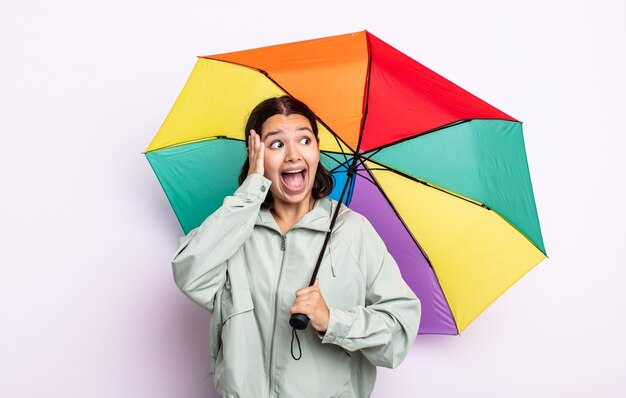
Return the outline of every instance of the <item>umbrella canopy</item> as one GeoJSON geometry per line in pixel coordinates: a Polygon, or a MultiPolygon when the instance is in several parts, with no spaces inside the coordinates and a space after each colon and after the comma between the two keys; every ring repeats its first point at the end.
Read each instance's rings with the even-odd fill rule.
{"type": "Polygon", "coordinates": [[[346,204],[368,218],[399,265],[403,277],[422,302],[422,320],[419,333],[458,334],[510,286],[546,257],[526,159],[521,123],[401,53],[367,31],[231,53],[199,57],[194,70],[162,126],[145,152],[186,234],[220,206],[224,197],[236,191],[238,174],[246,158],[244,126],[252,107],[267,98],[289,94],[306,103],[318,115],[321,161],[333,174],[337,183],[331,197],[338,199],[346,182],[349,166],[354,166],[358,173],[349,182],[346,204]]]}

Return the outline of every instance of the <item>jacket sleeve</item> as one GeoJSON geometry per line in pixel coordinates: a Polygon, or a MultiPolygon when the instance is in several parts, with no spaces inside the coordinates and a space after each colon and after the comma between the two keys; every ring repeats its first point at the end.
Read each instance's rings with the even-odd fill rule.
{"type": "Polygon", "coordinates": [[[382,240],[368,221],[364,219],[362,231],[363,240],[359,260],[366,262],[367,276],[367,288],[364,306],[357,306],[347,310],[330,308],[329,324],[321,343],[330,343],[338,345],[348,351],[359,350],[373,365],[391,368],[397,367],[406,356],[416,337],[420,323],[421,311],[420,301],[402,278],[396,262],[388,252],[382,240]]]}
{"type": "Polygon", "coordinates": [[[226,262],[244,243],[251,236],[260,207],[268,192],[271,181],[256,173],[247,177],[234,194],[225,198],[222,206],[208,217],[200,226],[181,238],[176,253],[172,259],[173,273],[176,284],[190,299],[213,312],[213,299],[216,293],[224,284],[226,280],[226,262]]]}

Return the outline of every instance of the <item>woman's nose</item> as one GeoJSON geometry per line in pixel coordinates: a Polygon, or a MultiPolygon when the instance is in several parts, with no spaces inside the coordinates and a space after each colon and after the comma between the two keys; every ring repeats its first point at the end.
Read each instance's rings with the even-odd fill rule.
{"type": "Polygon", "coordinates": [[[286,161],[294,162],[300,160],[301,158],[300,154],[295,145],[287,145],[286,157],[286,161]]]}

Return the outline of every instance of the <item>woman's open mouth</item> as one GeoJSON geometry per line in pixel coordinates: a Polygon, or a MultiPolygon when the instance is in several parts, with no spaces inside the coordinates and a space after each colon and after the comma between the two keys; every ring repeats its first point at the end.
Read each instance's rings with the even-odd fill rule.
{"type": "Polygon", "coordinates": [[[291,170],[287,171],[281,173],[281,179],[284,185],[291,191],[299,191],[303,189],[305,185],[306,175],[306,169],[299,169],[295,170],[291,170]]]}

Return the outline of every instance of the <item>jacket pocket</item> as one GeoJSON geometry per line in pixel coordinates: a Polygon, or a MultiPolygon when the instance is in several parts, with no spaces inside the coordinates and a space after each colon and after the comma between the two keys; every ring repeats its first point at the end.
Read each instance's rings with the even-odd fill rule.
{"type": "Polygon", "coordinates": [[[224,291],[221,302],[221,308],[222,312],[221,323],[220,349],[216,357],[214,372],[215,386],[220,396],[239,396],[250,397],[255,396],[260,391],[264,391],[268,388],[264,383],[265,379],[259,375],[264,373],[263,348],[261,336],[257,328],[257,324],[255,320],[254,307],[249,289],[233,289],[224,291]]]}
{"type": "Polygon", "coordinates": [[[224,331],[224,327],[229,320],[236,316],[253,310],[254,308],[249,289],[230,290],[230,285],[228,282],[216,297],[211,323],[211,332],[210,339],[212,359],[212,365],[209,374],[214,374],[215,368],[222,359],[220,356],[222,349],[222,335],[224,331]]]}
{"type": "Polygon", "coordinates": [[[235,290],[225,290],[222,296],[221,301],[222,324],[225,324],[228,320],[237,315],[253,310],[254,307],[249,289],[237,289],[235,290]]]}

